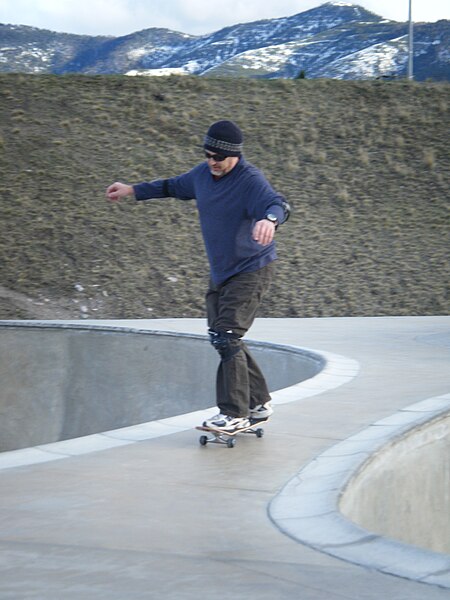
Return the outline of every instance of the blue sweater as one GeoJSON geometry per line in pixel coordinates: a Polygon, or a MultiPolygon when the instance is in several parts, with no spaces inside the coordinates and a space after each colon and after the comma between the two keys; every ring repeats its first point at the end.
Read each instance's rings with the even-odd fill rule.
{"type": "Polygon", "coordinates": [[[284,197],[275,192],[260,171],[241,157],[238,163],[229,173],[218,179],[213,177],[206,162],[199,164],[187,173],[165,180],[161,179],[146,183],[141,183],[133,186],[136,200],[146,200],[154,198],[174,197],[183,200],[196,199],[200,222],[213,282],[219,284],[238,273],[258,270],[277,258],[274,242],[264,247],[252,238],[252,231],[256,222],[262,219],[269,213],[275,214],[280,224],[286,219],[283,205],[284,197]]]}

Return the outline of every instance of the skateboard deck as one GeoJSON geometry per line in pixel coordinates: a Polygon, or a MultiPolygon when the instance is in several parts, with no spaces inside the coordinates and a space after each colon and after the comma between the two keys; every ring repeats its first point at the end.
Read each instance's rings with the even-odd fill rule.
{"type": "Polygon", "coordinates": [[[266,423],[269,419],[267,418],[263,419],[250,419],[250,426],[231,432],[222,431],[210,427],[198,426],[195,429],[206,432],[210,435],[201,435],[198,442],[203,446],[207,445],[209,443],[224,444],[230,448],[234,448],[236,441],[236,436],[244,433],[257,435],[255,436],[259,438],[263,437],[264,433],[264,429],[259,425],[266,423]]]}

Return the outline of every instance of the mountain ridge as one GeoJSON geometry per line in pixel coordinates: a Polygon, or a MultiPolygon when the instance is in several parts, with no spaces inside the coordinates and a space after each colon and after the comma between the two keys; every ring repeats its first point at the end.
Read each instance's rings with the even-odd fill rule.
{"type": "MultiPolygon", "coordinates": [[[[94,36],[60,33],[28,26],[0,24],[0,71],[11,72],[67,74],[73,73],[96,74],[157,75],[170,73],[261,78],[295,78],[302,71],[310,78],[357,79],[383,77],[402,77],[406,75],[407,51],[407,23],[388,20],[357,5],[330,2],[295,15],[232,25],[204,35],[194,35],[156,27],[148,28],[122,36],[94,36]],[[263,58],[270,53],[270,65],[263,58]]],[[[418,80],[433,78],[439,80],[450,80],[450,21],[442,20],[435,23],[420,23],[415,25],[414,53],[420,67],[415,74],[418,80]]]]}

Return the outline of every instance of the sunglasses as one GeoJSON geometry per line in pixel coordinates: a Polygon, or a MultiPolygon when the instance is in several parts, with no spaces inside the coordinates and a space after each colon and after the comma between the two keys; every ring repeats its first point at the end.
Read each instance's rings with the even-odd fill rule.
{"type": "Polygon", "coordinates": [[[205,151],[204,153],[206,158],[209,160],[213,160],[215,162],[221,162],[223,161],[228,157],[220,154],[212,154],[205,151]]]}

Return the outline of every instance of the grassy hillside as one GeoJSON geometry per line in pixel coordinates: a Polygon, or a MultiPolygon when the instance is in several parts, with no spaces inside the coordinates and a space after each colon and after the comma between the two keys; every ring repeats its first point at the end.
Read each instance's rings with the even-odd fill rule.
{"type": "Polygon", "coordinates": [[[104,189],[114,181],[136,182],[183,173],[203,158],[199,147],[209,123],[222,118],[234,119],[245,131],[245,157],[262,169],[273,185],[295,205],[291,220],[277,233],[279,255],[278,276],[259,316],[293,316],[428,315],[449,313],[449,170],[448,133],[450,89],[448,84],[397,82],[358,82],[327,80],[281,80],[263,81],[181,77],[155,78],[0,75],[0,208],[0,318],[111,318],[203,316],[203,298],[207,277],[207,266],[194,203],[170,199],[138,204],[130,200],[114,206],[105,201],[104,189]]]}

